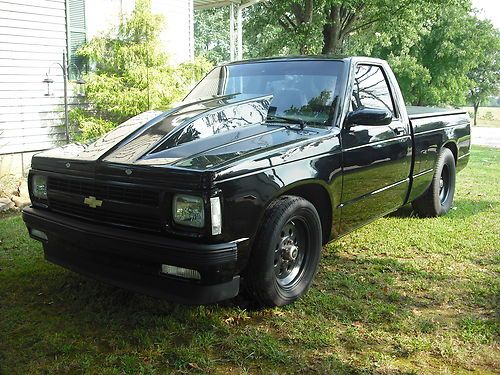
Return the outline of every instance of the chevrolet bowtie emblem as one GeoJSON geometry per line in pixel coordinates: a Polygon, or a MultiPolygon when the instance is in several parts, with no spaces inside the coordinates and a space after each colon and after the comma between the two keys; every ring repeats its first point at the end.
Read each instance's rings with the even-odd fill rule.
{"type": "Polygon", "coordinates": [[[96,199],[96,197],[92,196],[90,196],[85,198],[83,203],[87,205],[92,208],[94,208],[102,206],[103,201],[101,200],[96,199]]]}

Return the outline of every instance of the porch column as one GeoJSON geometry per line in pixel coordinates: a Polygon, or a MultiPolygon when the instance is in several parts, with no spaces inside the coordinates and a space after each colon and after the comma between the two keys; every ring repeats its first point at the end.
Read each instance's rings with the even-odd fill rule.
{"type": "Polygon", "coordinates": [[[238,6],[237,11],[237,58],[238,60],[242,60],[243,56],[243,45],[242,38],[243,28],[242,21],[243,23],[242,16],[243,6],[238,6]]]}
{"type": "Polygon", "coordinates": [[[234,8],[235,6],[232,2],[229,6],[230,29],[230,60],[234,62],[236,54],[235,47],[235,35],[234,8]]]}

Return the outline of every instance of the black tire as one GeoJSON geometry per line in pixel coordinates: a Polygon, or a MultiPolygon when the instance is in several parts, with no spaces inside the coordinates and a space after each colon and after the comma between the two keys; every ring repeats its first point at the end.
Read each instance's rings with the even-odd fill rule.
{"type": "Polygon", "coordinates": [[[320,258],[322,245],[321,222],[315,207],[308,201],[302,198],[294,196],[282,196],[271,203],[265,212],[265,216],[254,242],[249,262],[244,275],[245,286],[251,297],[261,306],[281,306],[291,303],[303,295],[311,285],[317,270],[320,258]]]}
{"type": "Polygon", "coordinates": [[[439,154],[431,184],[424,194],[411,203],[414,210],[419,216],[426,217],[435,217],[445,215],[450,209],[452,205],[455,191],[456,173],[455,160],[451,151],[447,148],[443,148],[439,154]]]}

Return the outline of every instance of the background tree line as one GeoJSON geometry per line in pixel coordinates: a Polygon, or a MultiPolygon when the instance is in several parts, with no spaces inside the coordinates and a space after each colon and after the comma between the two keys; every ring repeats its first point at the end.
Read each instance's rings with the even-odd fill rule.
{"type": "MultiPolygon", "coordinates": [[[[268,0],[248,8],[244,16],[244,58],[284,55],[305,54],[362,55],[387,59],[395,71],[407,103],[417,105],[457,105],[472,104],[476,112],[478,107],[488,96],[497,94],[499,90],[500,64],[500,33],[489,21],[479,19],[468,0],[268,0]]],[[[229,59],[229,13],[227,7],[195,12],[195,52],[216,64],[229,59]]]]}

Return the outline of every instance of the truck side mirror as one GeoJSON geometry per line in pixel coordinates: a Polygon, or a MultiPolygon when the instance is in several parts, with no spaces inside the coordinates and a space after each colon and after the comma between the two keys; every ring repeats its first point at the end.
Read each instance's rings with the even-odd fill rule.
{"type": "Polygon", "coordinates": [[[352,125],[380,126],[385,125],[389,125],[392,121],[392,112],[387,109],[373,108],[363,107],[348,113],[346,119],[346,125],[348,129],[352,125]]]}

